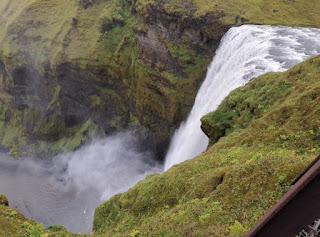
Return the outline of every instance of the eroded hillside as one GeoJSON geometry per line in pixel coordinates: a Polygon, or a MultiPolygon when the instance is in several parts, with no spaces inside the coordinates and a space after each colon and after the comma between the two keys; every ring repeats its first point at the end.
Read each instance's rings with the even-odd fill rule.
{"type": "MultiPolygon", "coordinates": [[[[101,205],[96,209],[93,235],[102,236],[142,236],[155,235],[174,236],[178,235],[189,236],[243,236],[283,194],[290,187],[290,183],[320,152],[320,79],[320,56],[316,56],[284,73],[268,73],[253,80],[245,86],[233,91],[222,103],[216,111],[209,114],[202,119],[204,131],[210,136],[211,144],[207,151],[194,159],[182,163],[173,167],[165,173],[150,175],[127,192],[116,196],[101,205]]],[[[70,233],[60,225],[45,228],[34,221],[23,217],[19,212],[6,206],[8,200],[0,193],[0,235],[15,236],[80,236],[70,233]]]]}
{"type": "Polygon", "coordinates": [[[157,174],[149,176],[127,192],[116,196],[99,206],[95,211],[94,233],[102,233],[108,236],[117,234],[121,236],[139,234],[139,236],[157,235],[161,236],[243,236],[262,216],[288,189],[292,180],[320,153],[320,73],[320,57],[317,56],[283,73],[268,73],[252,80],[247,85],[232,92],[222,103],[216,111],[206,116],[202,119],[204,131],[210,136],[211,144],[207,151],[195,158],[174,166],[169,170],[161,175],[157,174]]]}
{"type": "Polygon", "coordinates": [[[144,128],[149,134],[159,156],[163,153],[174,128],[184,119],[192,104],[198,88],[205,75],[207,67],[222,36],[231,26],[246,23],[297,25],[318,27],[320,22],[318,12],[320,5],[316,0],[306,2],[298,1],[215,1],[197,0],[188,2],[184,1],[160,1],[138,0],[134,1],[116,0],[105,1],[101,0],[3,0],[0,4],[0,53],[1,103],[0,110],[1,144],[10,149],[12,154],[19,155],[26,153],[48,152],[55,153],[62,149],[72,150],[77,148],[91,136],[101,136],[118,130],[144,128]]]}

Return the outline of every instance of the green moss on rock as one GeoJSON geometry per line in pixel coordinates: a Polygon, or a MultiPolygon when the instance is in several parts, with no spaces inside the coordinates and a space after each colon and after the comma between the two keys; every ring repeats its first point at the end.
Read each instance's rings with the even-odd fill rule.
{"type": "Polygon", "coordinates": [[[306,62],[291,69],[284,73],[269,73],[259,77],[252,81],[246,86],[233,91],[221,104],[217,110],[207,115],[202,118],[202,128],[209,137],[211,145],[224,136],[230,134],[237,140],[242,135],[241,143],[250,144],[257,144],[262,142],[269,145],[276,144],[285,147],[289,147],[294,146],[297,152],[306,152],[311,149],[319,150],[318,140],[320,136],[319,121],[319,95],[319,79],[318,74],[320,71],[319,64],[320,60],[319,57],[314,57],[306,62]]]}
{"type": "Polygon", "coordinates": [[[210,125],[206,131],[210,131],[210,137],[213,142],[206,152],[195,158],[174,166],[166,172],[149,176],[127,192],[117,195],[99,206],[95,211],[94,226],[94,233],[109,236],[114,235],[125,236],[131,233],[139,233],[139,236],[157,235],[168,236],[186,235],[205,236],[243,236],[290,187],[291,182],[320,152],[319,144],[320,112],[319,88],[320,56],[311,59],[283,73],[270,73],[254,79],[247,85],[232,92],[217,109],[217,111],[205,116],[203,120],[210,125]],[[213,128],[220,126],[229,131],[223,133],[218,141],[213,128]]]}
{"type": "Polygon", "coordinates": [[[0,205],[8,206],[9,204],[7,197],[3,194],[0,193],[0,205]]]}
{"type": "Polygon", "coordinates": [[[319,27],[319,5],[316,0],[306,2],[296,1],[273,1],[198,0],[187,2],[183,0],[168,1],[138,0],[131,1],[113,0],[78,1],[24,0],[3,0],[0,4],[0,25],[0,66],[1,102],[0,119],[3,124],[2,133],[2,145],[13,148],[21,153],[37,142],[61,143],[64,138],[70,136],[90,119],[106,133],[141,126],[155,136],[158,151],[164,151],[173,131],[187,115],[209,64],[222,36],[231,26],[249,23],[294,25],[319,27]],[[21,139],[8,134],[12,127],[18,128],[21,139]],[[14,116],[4,117],[8,108],[14,116]]]}

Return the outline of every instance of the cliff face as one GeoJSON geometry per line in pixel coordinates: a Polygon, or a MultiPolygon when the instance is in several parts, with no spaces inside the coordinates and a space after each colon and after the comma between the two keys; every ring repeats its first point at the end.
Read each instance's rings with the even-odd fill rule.
{"type": "Polygon", "coordinates": [[[272,205],[273,206],[288,189],[291,183],[320,152],[320,83],[319,79],[320,65],[320,57],[316,56],[284,73],[268,73],[252,80],[245,86],[237,89],[227,96],[218,109],[202,119],[204,131],[209,135],[212,145],[203,153],[197,157],[174,166],[163,174],[154,174],[149,176],[127,192],[115,196],[98,207],[95,212],[94,225],[93,229],[95,234],[117,235],[124,236],[138,234],[142,236],[154,235],[161,236],[244,236],[272,205]]]}
{"type": "Polygon", "coordinates": [[[1,144],[12,149],[12,153],[18,154],[22,151],[35,152],[49,151],[54,152],[61,148],[75,149],[91,135],[101,135],[122,129],[144,127],[154,139],[158,151],[163,151],[173,130],[184,118],[193,102],[195,95],[216,47],[225,30],[218,22],[220,15],[211,14],[199,19],[192,18],[191,13],[193,6],[188,6],[179,14],[165,12],[164,5],[155,8],[151,5],[144,5],[140,2],[120,1],[75,1],[13,0],[0,3],[0,23],[5,26],[0,31],[1,127],[1,144]],[[213,24],[215,28],[211,30],[213,37],[208,37],[201,29],[213,24]],[[183,19],[182,13],[187,15],[187,19],[183,19]]]}
{"type": "MultiPolygon", "coordinates": [[[[230,26],[242,24],[276,24],[320,27],[319,0],[299,1],[262,0],[258,1],[236,0],[195,0],[191,1],[115,0],[1,0],[0,8],[0,144],[18,156],[25,152],[56,152],[60,149],[75,149],[92,136],[102,135],[118,130],[143,127],[153,135],[158,151],[162,151],[175,127],[183,120],[193,102],[195,95],[221,37],[230,26]]],[[[319,79],[319,57],[284,74],[269,74],[235,93],[241,100],[233,96],[228,97],[218,112],[203,118],[203,127],[213,143],[221,139],[202,156],[174,167],[164,174],[150,176],[128,192],[117,196],[100,206],[96,212],[94,227],[95,233],[126,235],[151,234],[212,235],[242,234],[288,189],[288,184],[319,152],[319,79]],[[278,100],[286,105],[279,108],[279,102],[268,100],[273,107],[257,108],[255,101],[263,97],[259,94],[250,101],[243,98],[258,86],[263,93],[271,88],[264,87],[264,80],[277,87],[276,79],[283,82],[280,86],[289,96],[292,91],[292,98],[282,97],[278,100]],[[291,91],[285,86],[288,80],[295,84],[300,77],[302,90],[291,91]],[[223,122],[220,115],[226,115],[235,107],[238,115],[222,116],[228,120],[223,122]],[[308,88],[303,86],[305,77],[310,79],[308,88]],[[298,130],[298,136],[293,135],[298,130]]],[[[2,226],[0,230],[14,233],[36,231],[43,233],[43,229],[8,207],[0,205],[1,221],[10,219],[15,226],[8,230],[2,226]]],[[[53,227],[59,231],[66,231],[61,227],[53,227]]]]}
{"type": "Polygon", "coordinates": [[[125,129],[144,128],[150,135],[160,156],[165,149],[170,136],[178,124],[184,119],[193,103],[194,98],[221,37],[230,26],[245,23],[299,25],[318,26],[319,18],[317,11],[320,7],[316,0],[305,3],[286,1],[262,1],[251,3],[231,0],[225,1],[197,0],[190,2],[180,0],[174,1],[130,0],[71,0],[67,1],[33,0],[3,0],[0,4],[0,89],[0,144],[11,149],[12,154],[20,155],[24,152],[56,152],[60,149],[75,149],[90,137],[125,129]]]}

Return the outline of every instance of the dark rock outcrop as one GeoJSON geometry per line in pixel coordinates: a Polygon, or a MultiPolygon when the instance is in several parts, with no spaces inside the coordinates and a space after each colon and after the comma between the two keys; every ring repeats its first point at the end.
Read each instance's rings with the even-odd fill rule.
{"type": "Polygon", "coordinates": [[[0,205],[9,206],[9,204],[8,200],[6,196],[0,193],[0,205]]]}

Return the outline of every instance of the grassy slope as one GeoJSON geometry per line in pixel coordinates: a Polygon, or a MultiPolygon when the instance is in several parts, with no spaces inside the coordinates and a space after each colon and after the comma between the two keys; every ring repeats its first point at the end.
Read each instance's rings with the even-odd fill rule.
{"type": "Polygon", "coordinates": [[[254,24],[279,24],[291,26],[307,26],[320,27],[320,17],[318,13],[320,8],[320,2],[316,0],[299,0],[295,1],[281,0],[227,0],[229,1],[221,0],[212,1],[208,0],[196,0],[195,3],[199,10],[199,15],[203,14],[216,6],[217,9],[223,11],[226,15],[223,21],[232,24],[237,16],[246,20],[245,23],[254,24]]]}
{"type": "MultiPolygon", "coordinates": [[[[18,68],[24,65],[30,65],[39,68],[40,74],[44,72],[43,63],[49,62],[53,68],[57,62],[61,57],[68,34],[72,27],[72,18],[76,17],[78,7],[75,1],[58,1],[34,0],[23,0],[7,1],[5,0],[0,2],[0,23],[2,26],[0,32],[1,57],[10,67],[5,69],[9,71],[15,68],[18,68]]],[[[54,109],[55,113],[51,118],[44,121],[41,115],[42,112],[38,105],[29,109],[19,110],[14,108],[10,96],[6,94],[2,91],[0,107],[2,116],[0,125],[1,129],[1,144],[11,148],[12,155],[21,155],[21,151],[26,151],[37,152],[48,151],[47,144],[43,141],[33,144],[26,131],[26,127],[35,125],[33,133],[41,137],[49,133],[53,136],[52,132],[48,132],[56,129],[56,133],[62,132],[65,128],[61,121],[59,111],[60,105],[58,100],[59,92],[55,93],[58,87],[55,82],[50,82],[53,84],[51,90],[47,92],[48,97],[52,96],[52,99],[46,110],[54,109]],[[15,115],[8,121],[4,122],[4,115],[8,110],[15,115]]],[[[76,148],[80,145],[81,141],[86,139],[83,135],[71,130],[66,136],[70,135],[69,139],[65,137],[50,146],[49,150],[57,150],[62,147],[69,150],[76,148]]],[[[34,98],[26,98],[30,104],[37,103],[40,99],[35,94],[34,98]]],[[[92,53],[87,50],[82,52],[92,53]]],[[[81,131],[81,126],[76,129],[81,131]]],[[[88,124],[84,124],[83,128],[88,124]]]]}
{"type": "MultiPolygon", "coordinates": [[[[241,24],[241,17],[244,24],[263,24],[297,26],[305,26],[320,27],[320,17],[318,13],[320,8],[320,2],[316,0],[298,0],[294,1],[282,0],[214,0],[216,1],[208,0],[194,0],[190,3],[193,5],[195,12],[193,13],[195,18],[200,18],[210,13],[222,12],[225,16],[220,20],[227,25],[232,25],[236,23],[236,18],[239,17],[238,24],[241,24]]],[[[188,4],[185,0],[175,0],[171,1],[163,0],[159,1],[141,0],[136,0],[142,6],[155,5],[159,3],[164,4],[166,11],[170,13],[175,13],[187,17],[188,13],[186,11],[188,4]]]]}
{"type": "Polygon", "coordinates": [[[62,43],[68,31],[71,27],[71,19],[76,16],[76,2],[59,0],[54,2],[43,0],[17,0],[13,1],[5,0],[0,3],[1,16],[0,21],[3,26],[0,31],[0,38],[4,55],[13,55],[22,48],[31,54],[35,64],[39,64],[45,61],[46,58],[51,57],[62,47],[62,43]],[[33,23],[37,23],[37,27],[34,27],[33,23]],[[29,29],[24,29],[29,25],[29,29]],[[33,40],[28,39],[30,36],[33,40]]]}
{"type": "MultiPolygon", "coordinates": [[[[113,231],[121,233],[169,233],[208,233],[214,231],[223,235],[229,231],[228,226],[234,225],[234,220],[238,220],[248,229],[282,193],[287,187],[286,183],[295,176],[318,152],[317,140],[312,142],[309,138],[318,134],[318,116],[313,119],[314,128],[304,127],[305,114],[301,113],[285,127],[278,129],[281,124],[270,124],[270,116],[251,124],[252,116],[255,120],[263,115],[248,116],[249,122],[230,122],[237,125],[226,133],[242,128],[248,128],[231,134],[221,140],[198,158],[173,168],[165,174],[152,176],[143,181],[130,192],[116,197],[96,210],[97,216],[95,224],[97,232],[104,232],[106,226],[111,226],[109,234],[113,231]],[[256,129],[262,129],[258,138],[255,142],[256,129]],[[293,126],[297,126],[298,136],[293,135],[293,126]],[[266,137],[268,142],[265,146],[259,143],[266,137]],[[258,198],[259,188],[263,191],[263,195],[258,198]],[[112,222],[108,223],[111,217],[120,222],[112,222]],[[217,186],[223,176],[223,183],[217,186]],[[269,182],[260,178],[265,176],[269,182]],[[112,213],[104,212],[108,208],[112,213]],[[145,223],[141,217],[146,217],[145,223]],[[235,204],[238,199],[240,204],[235,204]]],[[[177,87],[191,82],[186,78],[182,80],[171,73],[150,70],[141,60],[136,59],[137,53],[135,41],[131,41],[134,31],[130,27],[135,28],[135,16],[129,17],[129,28],[115,27],[99,44],[98,21],[105,15],[110,14],[107,9],[117,9],[122,1],[100,1],[92,8],[86,10],[79,8],[75,1],[27,0],[2,0],[0,4],[0,28],[1,53],[15,64],[19,64],[19,54],[15,55],[21,48],[35,55],[34,63],[39,64],[49,60],[53,68],[61,62],[76,62],[84,68],[96,63],[98,59],[117,69],[114,73],[127,79],[128,72],[143,78],[153,73],[156,77],[159,73],[175,83],[177,87]],[[72,31],[73,17],[78,19],[78,31],[72,31]],[[34,39],[31,43],[22,38],[16,37],[20,33],[34,39]],[[107,50],[98,50],[98,45],[104,45],[107,50]],[[107,61],[115,55],[118,61],[107,61]],[[27,27],[34,24],[38,27],[27,27]]],[[[193,17],[203,17],[209,12],[221,11],[226,15],[219,21],[231,26],[239,15],[239,25],[243,17],[244,23],[265,24],[275,24],[320,27],[320,1],[314,0],[289,2],[285,0],[215,0],[193,0],[193,6],[196,10],[193,17]]],[[[182,58],[182,64],[188,74],[193,74],[192,78],[205,68],[210,59],[206,58],[199,63],[200,58],[190,67],[188,58],[194,58],[196,52],[166,43],[174,58],[182,58]]],[[[8,145],[20,143],[28,144],[22,132],[20,111],[15,117],[18,117],[1,132],[7,134],[5,140],[8,145]]],[[[186,1],[177,0],[165,3],[167,12],[181,12],[190,16],[190,12],[184,12],[186,1]]],[[[157,3],[153,1],[137,0],[141,7],[138,13],[143,15],[144,8],[157,3]]],[[[69,143],[70,148],[77,147],[83,138],[81,134],[69,143]]],[[[156,87],[165,93],[176,94],[155,80],[156,87]]],[[[3,126],[4,112],[8,109],[6,104],[1,109],[1,126],[3,126]]],[[[303,77],[307,77],[307,70],[318,70],[314,67],[304,65],[305,71],[303,77]]],[[[2,208],[1,224],[7,217],[6,208],[2,208]]],[[[184,95],[174,95],[171,100],[182,100],[184,95]]],[[[1,99],[5,101],[11,99],[1,93],[1,99]]],[[[279,117],[272,108],[270,114],[279,117]]],[[[318,106],[308,107],[311,112],[318,106]]],[[[68,144],[65,138],[59,143],[68,144]]],[[[145,98],[151,95],[152,91],[147,92],[145,98]]],[[[271,80],[278,76],[270,74],[271,80]]],[[[49,93],[54,101],[54,87],[53,93],[49,93]]],[[[99,99],[93,103],[102,103],[99,99]]],[[[306,101],[311,106],[314,102],[306,101]]],[[[115,92],[106,91],[108,95],[115,92]]],[[[57,148],[62,144],[56,143],[57,148]]]]}
{"type": "Polygon", "coordinates": [[[0,205],[0,220],[1,218],[0,227],[0,235],[3,236],[22,236],[27,233],[27,232],[28,231],[20,226],[24,223],[26,226],[28,222],[31,225],[36,225],[35,221],[27,220],[26,218],[16,211],[6,206],[0,205]]]}
{"type": "Polygon", "coordinates": [[[228,97],[223,101],[217,110],[207,115],[202,118],[202,128],[206,134],[210,137],[210,143],[212,144],[218,141],[220,137],[230,134],[237,134],[241,132],[241,135],[246,134],[241,141],[243,143],[252,143],[264,141],[264,144],[272,144],[276,142],[277,145],[288,146],[294,147],[296,151],[302,153],[308,151],[308,149],[318,149],[319,144],[309,142],[311,137],[313,142],[319,142],[320,137],[319,118],[319,100],[317,94],[319,90],[318,65],[318,58],[316,57],[301,65],[296,66],[292,69],[285,73],[268,73],[256,79],[248,85],[230,93],[228,97]],[[253,121],[263,117],[264,124],[268,125],[265,129],[273,132],[264,133],[256,132],[252,129],[259,129],[259,127],[254,127],[253,121]],[[247,133],[243,133],[242,129],[247,129],[247,133]]]}
{"type": "MultiPolygon", "coordinates": [[[[197,236],[241,236],[255,224],[261,217],[283,194],[289,188],[289,184],[320,152],[320,77],[320,56],[307,61],[283,73],[269,73],[252,80],[249,84],[232,92],[224,101],[217,111],[205,117],[207,121],[213,118],[216,125],[221,121],[229,121],[231,129],[227,136],[223,137],[205,152],[196,158],[175,166],[168,171],[160,175],[151,175],[127,192],[114,197],[97,208],[95,214],[94,229],[96,233],[105,233],[109,235],[121,235],[140,233],[140,236],[151,235],[174,236],[178,235],[197,236]],[[230,110],[234,112],[240,116],[229,116],[230,110]],[[239,124],[244,124],[240,129],[239,124]]],[[[207,132],[215,126],[207,126],[207,132]]]]}

